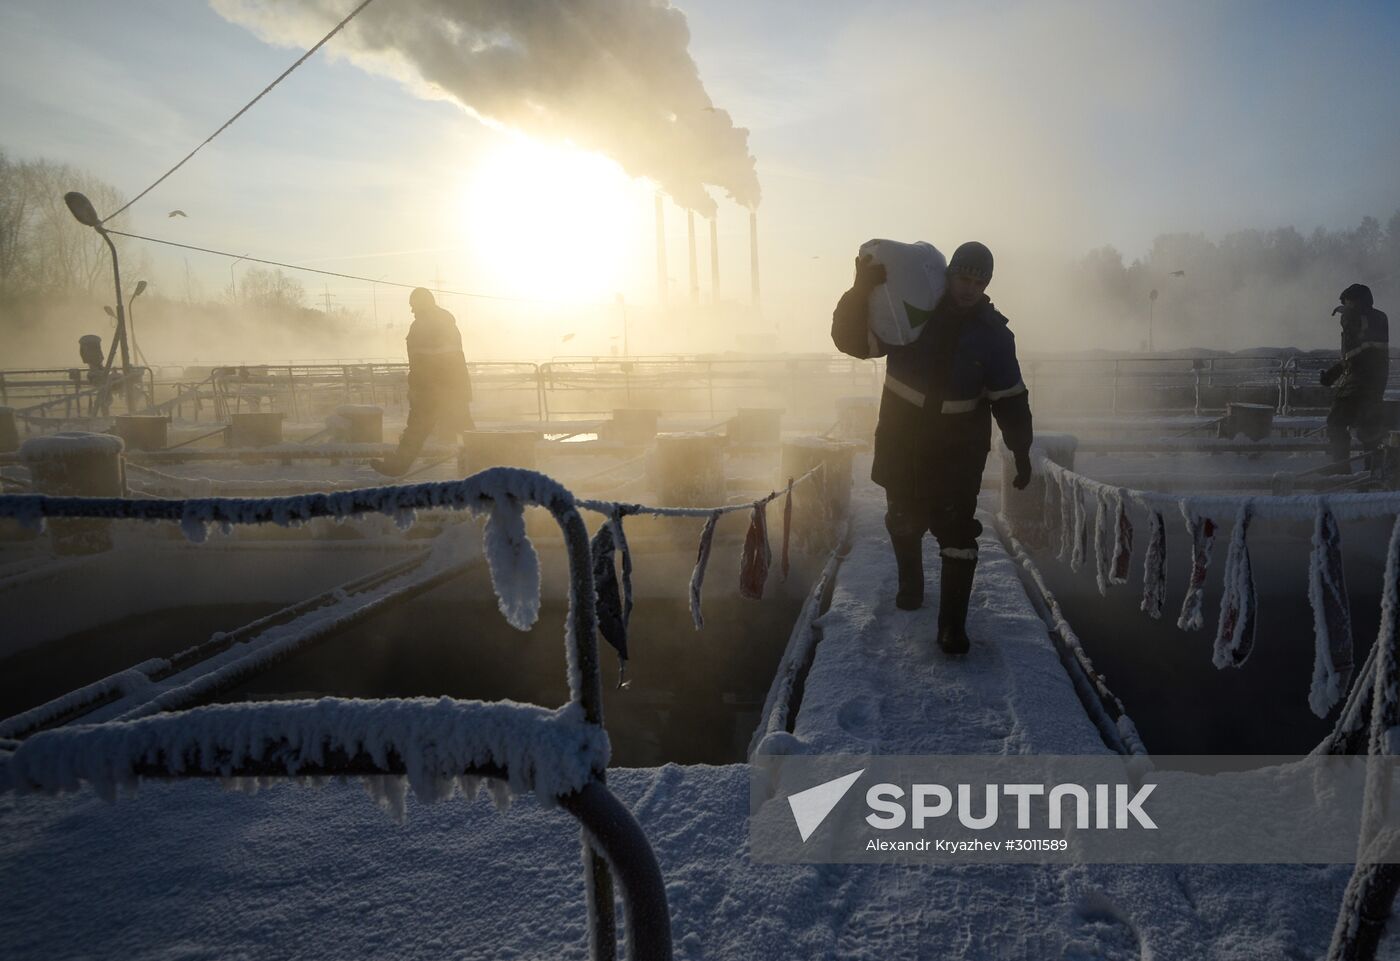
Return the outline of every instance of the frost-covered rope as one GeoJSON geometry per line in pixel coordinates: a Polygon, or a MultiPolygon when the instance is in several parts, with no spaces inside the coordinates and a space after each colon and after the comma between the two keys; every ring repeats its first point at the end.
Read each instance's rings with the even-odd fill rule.
{"type": "MultiPolygon", "coordinates": [[[[642,504],[616,502],[592,499],[580,499],[576,501],[576,507],[612,516],[619,514],[626,516],[638,515],[680,517],[709,517],[713,515],[741,511],[751,511],[755,508],[765,505],[788,493],[789,487],[785,486],[780,490],[773,491],[758,499],[737,504],[709,507],[656,507],[642,504]]],[[[819,464],[791,482],[795,486],[809,479],[824,468],[825,464],[819,464]]]]}
{"type": "Polygon", "coordinates": [[[480,509],[484,502],[508,497],[544,505],[575,506],[573,495],[559,483],[543,474],[519,468],[497,467],[461,480],[310,493],[279,497],[251,498],[218,497],[153,500],[123,498],[61,497],[38,494],[0,496],[0,517],[11,518],[29,526],[41,525],[44,518],[86,518],[177,521],[184,525],[300,524],[317,518],[344,518],[375,513],[403,519],[422,509],[480,509]]]}
{"type": "Polygon", "coordinates": [[[1245,501],[1250,501],[1255,520],[1313,520],[1323,500],[1339,520],[1375,519],[1400,514],[1400,492],[1336,493],[1281,495],[1248,494],[1228,495],[1177,494],[1136,489],[1096,481],[1064,467],[1041,454],[1032,454],[1039,458],[1040,470],[1062,483],[1068,483],[1096,497],[1121,497],[1149,513],[1186,511],[1190,514],[1223,518],[1234,516],[1245,501]]]}

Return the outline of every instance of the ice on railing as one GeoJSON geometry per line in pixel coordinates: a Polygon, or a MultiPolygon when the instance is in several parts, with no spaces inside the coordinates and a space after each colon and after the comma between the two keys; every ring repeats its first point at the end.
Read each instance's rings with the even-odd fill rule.
{"type": "Polygon", "coordinates": [[[364,757],[381,769],[401,764],[404,774],[367,785],[401,819],[405,785],[424,803],[450,798],[456,790],[475,787],[462,779],[470,769],[504,767],[511,793],[535,792],[544,803],[582,788],[609,763],[609,743],[603,727],[586,722],[578,703],[554,710],[510,702],[457,701],[446,697],[360,701],[332,698],[304,701],[214,705],[122,723],[66,727],[35,734],[9,755],[0,753],[0,793],[73,792],[86,784],[111,801],[120,790],[135,790],[143,773],[230,776],[253,765],[269,767],[278,775],[296,776],[309,766],[364,757]]]}

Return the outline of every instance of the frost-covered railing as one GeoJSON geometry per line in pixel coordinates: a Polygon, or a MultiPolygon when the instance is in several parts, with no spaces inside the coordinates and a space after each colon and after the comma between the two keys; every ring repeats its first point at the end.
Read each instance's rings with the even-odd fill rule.
{"type": "Polygon", "coordinates": [[[482,778],[560,805],[582,824],[585,881],[592,957],[613,958],[617,953],[613,879],[620,883],[630,957],[668,959],[671,955],[670,921],[665,889],[654,853],[633,816],[605,786],[608,740],[604,730],[592,561],[587,531],[571,492],[543,474],[512,468],[493,468],[463,480],[262,499],[145,500],[18,495],[0,496],[0,516],[40,525],[45,518],[103,518],[177,522],[196,540],[212,524],[297,524],[311,520],[381,513],[407,523],[418,509],[489,511],[483,541],[500,608],[512,625],[525,629],[537,619],[539,565],[524,525],[525,505],[548,508],[562,530],[570,567],[569,611],[565,641],[570,697],[557,711],[531,705],[426,699],[371,701],[328,699],[295,702],[211,705],[170,713],[151,713],[118,723],[71,725],[36,733],[26,739],[0,738],[0,792],[64,791],[89,784],[108,797],[144,777],[301,778],[362,775],[378,799],[401,812],[406,787],[424,802],[450,797],[457,789],[473,797],[482,778]]]}
{"type": "MultiPolygon", "coordinates": [[[[1309,705],[1322,718],[1346,696],[1336,724],[1315,752],[1393,756],[1400,753],[1400,492],[1275,496],[1184,496],[1112,486],[1091,480],[1041,455],[1036,463],[1045,480],[1044,518],[1052,547],[1076,571],[1092,560],[1099,592],[1128,582],[1134,542],[1131,507],[1147,515],[1141,609],[1151,617],[1161,618],[1166,596],[1166,516],[1181,516],[1191,545],[1192,564],[1177,626],[1184,631],[1203,627],[1204,589],[1216,532],[1215,518],[1233,518],[1212,662],[1219,668],[1242,666],[1254,646],[1257,602],[1247,537],[1253,520],[1312,520],[1313,533],[1309,564],[1309,597],[1314,613],[1315,657],[1309,705]],[[1354,670],[1351,615],[1343,569],[1339,520],[1391,520],[1378,636],[1359,672],[1354,670]]],[[[1367,857],[1368,848],[1361,851],[1342,903],[1328,961],[1358,961],[1373,958],[1400,885],[1400,865],[1377,863],[1367,857]]],[[[1385,779],[1368,785],[1365,844],[1392,843],[1400,825],[1385,779]]]]}

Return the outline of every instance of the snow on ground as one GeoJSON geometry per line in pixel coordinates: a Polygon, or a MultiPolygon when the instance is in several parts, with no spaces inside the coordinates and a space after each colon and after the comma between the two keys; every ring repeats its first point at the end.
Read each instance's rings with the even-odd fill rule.
{"type": "MultiPolygon", "coordinates": [[[[11,959],[118,956],[159,961],[200,958],[581,958],[587,952],[577,830],[566,814],[521,797],[502,815],[486,798],[422,805],[409,797],[407,823],[395,824],[355,785],[281,786],[251,796],[224,792],[212,783],[145,784],[138,796],[108,805],[89,793],[63,797],[0,797],[0,887],[7,895],[0,917],[0,950],[11,959]]],[[[654,847],[667,882],[677,958],[1041,959],[1306,959],[1324,954],[1350,866],[757,865],[747,857],[748,768],[667,765],[657,769],[612,769],[608,783],[636,814],[654,847]]],[[[931,641],[936,615],[936,550],[927,543],[928,589],[925,609],[907,614],[892,607],[894,571],[881,522],[883,503],[867,481],[868,463],[856,462],[855,545],[838,581],[794,735],[812,750],[852,752],[1100,753],[1106,750],[1080,708],[1005,553],[991,535],[985,535],[970,622],[973,652],[957,663],[935,656],[931,641]]],[[[1394,937],[1381,957],[1400,960],[1394,937]]]]}
{"type": "Polygon", "coordinates": [[[840,572],[830,607],[819,621],[824,633],[810,675],[793,735],[807,746],[806,753],[957,754],[1075,754],[1108,752],[1081,706],[1015,571],[1014,563],[991,531],[991,518],[986,515],[968,624],[973,649],[957,662],[943,656],[936,646],[939,559],[936,540],[924,537],[925,601],[920,611],[902,612],[894,606],[895,565],[883,524],[884,503],[882,490],[865,481],[853,493],[853,547],[840,572]]]}
{"type": "MultiPolygon", "coordinates": [[[[209,958],[408,959],[583,958],[585,925],[577,831],[568,815],[520,798],[502,815],[486,797],[424,806],[409,798],[408,822],[397,825],[354,784],[314,789],[285,784],[252,796],[227,792],[208,782],[145,785],[137,797],[108,805],[89,793],[62,798],[0,798],[0,888],[7,892],[0,933],[5,956],[12,959],[116,957],[162,961],[209,958]]],[[[655,848],[667,883],[678,959],[1116,959],[1304,959],[1322,955],[1349,868],[995,866],[757,865],[746,856],[747,770],[743,765],[667,767],[611,771],[610,785],[636,814],[655,848]]]]}

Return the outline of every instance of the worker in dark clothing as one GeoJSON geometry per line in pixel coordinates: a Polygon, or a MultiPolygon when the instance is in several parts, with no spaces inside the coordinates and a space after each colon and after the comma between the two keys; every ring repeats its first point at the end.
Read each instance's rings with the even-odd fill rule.
{"type": "Polygon", "coordinates": [[[885,281],[885,267],[866,256],[857,259],[854,286],[841,297],[833,316],[832,337],[839,350],[858,358],[889,354],[875,441],[872,480],[887,490],[886,522],[898,568],[897,607],[908,610],[919,608],[923,599],[922,536],[927,530],[938,540],[942,562],[937,642],[944,652],[957,655],[969,650],[966,619],[977,560],[977,538],[983,527],[974,515],[990,442],[993,416],[1016,461],[1015,488],[1024,489],[1031,477],[1032,418],[1007,319],[996,310],[984,293],[994,271],[992,254],[983,244],[969,241],[958,248],[947,266],[947,288],[916,340],[900,347],[881,344],[867,326],[869,293],[885,281]]]}
{"type": "Polygon", "coordinates": [[[406,474],[434,428],[454,434],[474,427],[469,406],[472,394],[460,333],[452,314],[436,304],[431,291],[417,287],[410,295],[410,306],[415,318],[407,334],[409,415],[396,452],[385,460],[370,462],[376,470],[390,477],[406,474]]]}
{"type": "MultiPolygon", "coordinates": [[[[90,412],[104,417],[110,408],[111,394],[109,387],[105,360],[100,335],[88,334],[79,338],[80,359],[87,365],[86,382],[91,386],[98,389],[93,396],[90,405],[90,412]]],[[[78,377],[83,376],[74,371],[78,377]]]]}
{"type": "Polygon", "coordinates": [[[1369,451],[1379,446],[1386,429],[1383,400],[1389,369],[1387,315],[1374,307],[1371,290],[1365,285],[1353,284],[1340,293],[1341,306],[1334,309],[1333,314],[1341,314],[1341,359],[1321,375],[1323,386],[1336,386],[1336,393],[1327,420],[1327,436],[1332,463],[1325,469],[1327,473],[1350,474],[1351,429],[1355,427],[1362,449],[1369,451]]]}

